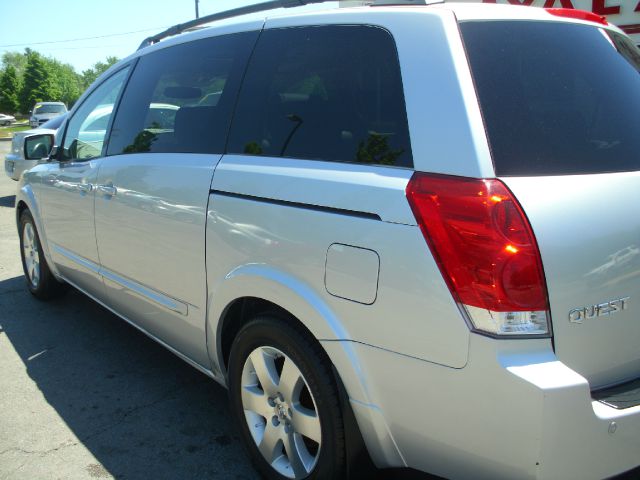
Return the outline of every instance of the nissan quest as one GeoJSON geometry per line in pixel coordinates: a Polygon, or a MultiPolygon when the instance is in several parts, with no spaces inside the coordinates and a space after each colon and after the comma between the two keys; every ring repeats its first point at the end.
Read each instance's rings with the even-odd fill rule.
{"type": "Polygon", "coordinates": [[[640,51],[622,31],[594,13],[571,9],[452,3],[344,6],[268,11],[322,0],[278,0],[219,13],[177,26],[146,40],[137,52],[108,69],[82,96],[58,131],[25,137],[24,159],[43,161],[20,176],[15,210],[27,287],[38,300],[49,300],[75,287],[228,389],[232,415],[251,461],[266,479],[362,478],[367,468],[402,468],[455,479],[602,479],[638,469],[640,456],[640,51]]]}

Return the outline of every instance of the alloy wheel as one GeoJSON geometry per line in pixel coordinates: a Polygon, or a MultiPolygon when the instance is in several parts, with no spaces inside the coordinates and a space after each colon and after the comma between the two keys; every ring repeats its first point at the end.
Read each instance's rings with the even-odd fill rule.
{"type": "Polygon", "coordinates": [[[263,457],[280,474],[288,478],[298,479],[306,477],[314,468],[318,460],[322,440],[321,425],[316,402],[306,381],[298,366],[282,352],[276,348],[263,346],[253,350],[246,360],[242,372],[241,395],[245,418],[253,439],[263,457]]]}
{"type": "Polygon", "coordinates": [[[37,288],[40,280],[40,262],[38,244],[38,240],[33,225],[29,222],[24,224],[23,233],[23,252],[25,265],[29,280],[34,288],[37,288]]]}

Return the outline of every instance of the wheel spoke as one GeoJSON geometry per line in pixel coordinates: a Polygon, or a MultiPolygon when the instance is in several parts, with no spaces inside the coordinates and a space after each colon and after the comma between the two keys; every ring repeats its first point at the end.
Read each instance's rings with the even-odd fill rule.
{"type": "Polygon", "coordinates": [[[292,403],[293,401],[298,399],[299,393],[304,383],[301,372],[300,371],[293,361],[287,358],[284,363],[280,377],[278,388],[283,395],[286,401],[292,403]]]}
{"type": "Polygon", "coordinates": [[[268,419],[265,427],[264,434],[258,446],[259,450],[270,465],[281,455],[282,448],[280,444],[281,439],[277,428],[273,426],[270,419],[268,419]]]}
{"type": "Polygon", "coordinates": [[[258,349],[251,353],[250,358],[258,378],[265,393],[270,394],[275,393],[276,389],[278,375],[274,361],[274,357],[262,349],[258,349]]]}
{"type": "Polygon", "coordinates": [[[300,434],[320,444],[321,440],[321,427],[319,419],[316,412],[297,405],[292,410],[292,420],[295,431],[300,434]]]}
{"type": "Polygon", "coordinates": [[[33,285],[37,285],[39,280],[39,270],[34,264],[33,271],[31,276],[32,280],[33,285]]]}
{"type": "Polygon", "coordinates": [[[252,411],[263,417],[269,421],[269,410],[272,411],[267,402],[267,395],[254,386],[243,386],[241,391],[243,407],[246,410],[252,411]]]}
{"type": "Polygon", "coordinates": [[[309,457],[303,445],[299,445],[296,440],[296,436],[292,433],[285,436],[283,439],[284,448],[292,469],[296,478],[299,478],[308,474],[310,469],[307,465],[310,459],[305,457],[309,457]]]}

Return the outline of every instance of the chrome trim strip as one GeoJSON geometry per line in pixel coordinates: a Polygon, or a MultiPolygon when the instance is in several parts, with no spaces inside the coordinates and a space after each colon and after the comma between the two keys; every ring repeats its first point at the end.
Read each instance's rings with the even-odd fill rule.
{"type": "Polygon", "coordinates": [[[52,242],[53,250],[76,263],[82,266],[99,275],[101,274],[101,269],[99,265],[84,258],[75,254],[68,250],[52,242]]]}
{"type": "Polygon", "coordinates": [[[143,299],[160,305],[168,309],[184,316],[188,316],[188,304],[175,299],[116,274],[84,258],[79,256],[54,243],[53,247],[55,251],[76,263],[86,268],[105,279],[110,281],[127,289],[143,299]]]}
{"type": "Polygon", "coordinates": [[[101,267],[101,274],[104,279],[109,280],[125,288],[146,300],[159,304],[168,309],[185,316],[188,314],[188,305],[135,282],[120,276],[101,267]]]}

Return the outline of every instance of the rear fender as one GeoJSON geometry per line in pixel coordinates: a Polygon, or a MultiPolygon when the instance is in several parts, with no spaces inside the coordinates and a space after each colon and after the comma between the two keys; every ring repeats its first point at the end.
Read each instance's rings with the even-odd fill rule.
{"type": "Polygon", "coordinates": [[[344,388],[359,430],[367,433],[365,443],[372,460],[377,467],[403,467],[405,463],[395,443],[384,418],[371,393],[359,358],[354,347],[355,343],[338,317],[316,292],[298,279],[289,274],[263,264],[247,264],[234,269],[215,285],[210,285],[208,304],[207,347],[214,374],[221,383],[226,384],[221,337],[224,316],[235,300],[245,297],[261,298],[281,307],[299,320],[319,342],[334,366],[340,386],[344,388]]]}
{"type": "Polygon", "coordinates": [[[207,347],[213,368],[226,377],[221,343],[223,319],[229,307],[235,300],[245,297],[261,298],[279,306],[298,319],[323,346],[327,342],[339,342],[342,347],[333,351],[344,357],[334,364],[347,365],[351,366],[352,371],[347,374],[350,380],[346,386],[349,396],[367,402],[369,397],[363,378],[360,374],[359,362],[351,345],[349,334],[340,320],[322,298],[307,285],[294,277],[270,266],[258,264],[248,264],[236,268],[227,274],[218,284],[210,286],[208,304],[207,347]]]}

